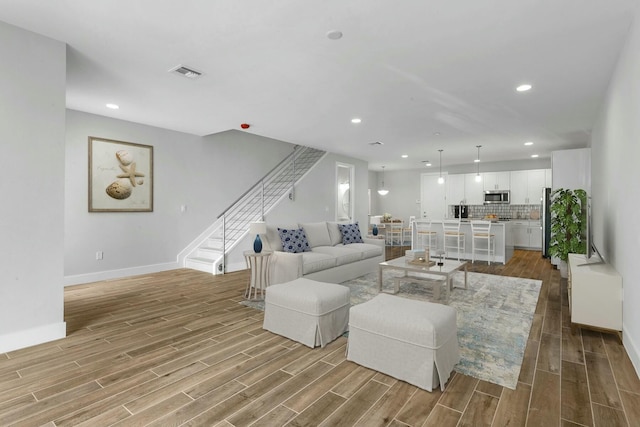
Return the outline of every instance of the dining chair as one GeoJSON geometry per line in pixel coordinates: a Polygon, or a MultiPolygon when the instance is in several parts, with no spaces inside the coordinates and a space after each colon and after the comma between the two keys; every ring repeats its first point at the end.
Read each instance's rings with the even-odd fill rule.
{"type": "Polygon", "coordinates": [[[385,232],[387,245],[391,246],[398,245],[402,245],[403,234],[403,230],[404,226],[402,221],[398,222],[393,222],[386,224],[386,228],[385,232]]]}
{"type": "Polygon", "coordinates": [[[412,236],[412,232],[416,218],[416,216],[410,216],[408,226],[403,227],[402,239],[403,245],[407,242],[411,242],[412,236]]]}

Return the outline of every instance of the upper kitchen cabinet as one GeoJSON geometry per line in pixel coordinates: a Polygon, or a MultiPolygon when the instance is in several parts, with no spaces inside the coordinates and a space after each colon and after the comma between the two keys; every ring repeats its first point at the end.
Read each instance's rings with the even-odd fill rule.
{"type": "Polygon", "coordinates": [[[448,175],[446,183],[447,187],[446,198],[447,196],[447,204],[450,205],[466,204],[465,199],[465,178],[464,174],[451,174],[453,175],[448,175]]]}
{"type": "Polygon", "coordinates": [[[547,170],[543,169],[537,169],[535,170],[511,171],[510,176],[511,204],[539,204],[540,202],[542,190],[546,185],[547,181],[547,170]]]}
{"type": "Polygon", "coordinates": [[[477,183],[476,178],[477,174],[473,173],[468,174],[464,174],[465,190],[465,203],[468,205],[479,205],[483,204],[484,200],[483,194],[484,190],[482,181],[478,182],[477,183]]]}
{"type": "Polygon", "coordinates": [[[501,190],[510,190],[510,172],[506,171],[504,172],[487,172],[482,174],[483,183],[483,187],[484,191],[501,190]]]}

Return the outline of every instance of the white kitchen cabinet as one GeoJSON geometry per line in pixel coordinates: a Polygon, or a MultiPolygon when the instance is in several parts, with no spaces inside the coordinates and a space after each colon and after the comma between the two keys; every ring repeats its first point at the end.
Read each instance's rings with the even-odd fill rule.
{"type": "Polygon", "coordinates": [[[511,204],[540,204],[542,190],[546,185],[546,169],[537,169],[535,170],[511,171],[510,176],[511,204]]]}
{"type": "Polygon", "coordinates": [[[513,239],[513,246],[519,248],[528,248],[529,244],[528,221],[511,221],[511,227],[513,239]]]}
{"type": "Polygon", "coordinates": [[[478,182],[476,180],[476,173],[471,173],[469,174],[464,174],[465,180],[465,203],[468,205],[482,205],[484,202],[484,198],[483,194],[484,192],[483,185],[482,181],[478,182]]]}
{"type": "Polygon", "coordinates": [[[513,246],[521,249],[540,250],[542,247],[542,238],[540,221],[516,220],[511,221],[513,240],[513,246]]]}
{"type": "Polygon", "coordinates": [[[529,170],[527,176],[527,204],[540,204],[541,202],[542,190],[545,186],[545,169],[538,169],[536,170],[529,170]]]}
{"type": "Polygon", "coordinates": [[[538,221],[530,221],[528,226],[529,242],[529,248],[533,250],[542,250],[542,234],[541,223],[538,221]]]}
{"type": "Polygon", "coordinates": [[[510,188],[511,204],[527,204],[528,192],[528,171],[525,170],[521,171],[510,171],[510,188]]]}
{"type": "Polygon", "coordinates": [[[483,188],[485,191],[502,190],[510,190],[510,172],[506,171],[504,172],[487,172],[482,174],[483,184],[483,188]]]}
{"type": "Polygon", "coordinates": [[[552,169],[545,169],[545,187],[552,188],[552,169]]]}
{"type": "Polygon", "coordinates": [[[464,202],[465,196],[465,174],[453,174],[447,176],[447,183],[446,181],[447,189],[447,204],[450,205],[467,204],[464,202]]]}
{"type": "Polygon", "coordinates": [[[586,264],[585,256],[581,254],[569,254],[568,265],[568,285],[571,319],[572,324],[578,324],[622,332],[622,276],[609,264],[586,264]]]}

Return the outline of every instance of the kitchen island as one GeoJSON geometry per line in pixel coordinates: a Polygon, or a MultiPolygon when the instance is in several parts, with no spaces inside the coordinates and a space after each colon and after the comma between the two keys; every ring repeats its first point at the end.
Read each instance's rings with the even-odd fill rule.
{"type": "MultiPolygon", "coordinates": [[[[509,221],[497,221],[492,223],[491,228],[491,234],[495,235],[495,255],[491,262],[506,264],[513,257],[514,247],[511,225],[509,221]]],[[[460,231],[465,235],[465,244],[464,253],[460,253],[460,259],[472,260],[472,236],[470,220],[461,220],[460,231]]],[[[444,242],[443,221],[434,221],[431,221],[432,230],[436,232],[437,236],[437,246],[438,250],[443,250],[444,242]]],[[[415,226],[412,230],[412,249],[423,249],[422,244],[417,235],[415,226]]],[[[475,261],[488,261],[487,251],[476,253],[475,261]]],[[[448,257],[457,259],[458,255],[455,249],[448,251],[448,257]]],[[[431,249],[430,256],[432,259],[437,258],[437,254],[431,249]]]]}

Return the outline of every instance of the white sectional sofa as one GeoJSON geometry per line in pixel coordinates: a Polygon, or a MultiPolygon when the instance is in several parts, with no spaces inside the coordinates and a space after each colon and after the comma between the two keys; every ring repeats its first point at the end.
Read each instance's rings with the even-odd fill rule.
{"type": "Polygon", "coordinates": [[[324,282],[339,283],[376,271],[379,263],[384,261],[385,251],[384,240],[362,237],[363,243],[354,243],[344,244],[342,235],[337,222],[322,222],[292,224],[267,224],[267,234],[262,236],[264,250],[273,251],[270,266],[270,285],[288,282],[301,277],[324,282]],[[297,253],[285,252],[278,228],[286,230],[304,229],[309,246],[308,251],[297,253]]]}

